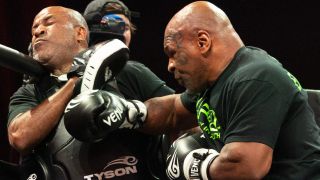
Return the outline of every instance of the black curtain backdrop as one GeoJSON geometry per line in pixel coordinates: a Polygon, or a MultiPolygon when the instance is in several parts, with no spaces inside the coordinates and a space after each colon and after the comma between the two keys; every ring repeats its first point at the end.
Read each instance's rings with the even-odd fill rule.
{"type": "MultiPolygon", "coordinates": [[[[254,0],[216,0],[212,2],[224,10],[228,15],[235,28],[246,45],[257,46],[267,51],[276,58],[290,71],[297,77],[304,88],[320,89],[320,83],[317,62],[320,58],[320,28],[318,24],[320,15],[315,1],[308,1],[254,0]]],[[[130,9],[141,13],[141,18],[132,18],[138,29],[132,40],[131,47],[131,58],[143,63],[151,69],[171,86],[179,92],[183,91],[183,88],[178,85],[167,71],[167,59],[164,53],[162,44],[163,34],[166,24],[175,13],[184,6],[193,1],[187,0],[169,0],[153,1],[131,0],[122,0],[130,9]]],[[[22,1],[12,0],[14,1],[0,0],[0,43],[26,53],[28,44],[31,38],[30,33],[31,25],[34,17],[43,7],[54,5],[60,5],[74,9],[82,12],[91,0],[47,0],[43,1],[35,0],[22,1]]],[[[22,81],[22,75],[7,69],[0,67],[0,80],[1,84],[0,89],[1,100],[0,109],[0,159],[7,160],[14,162],[17,161],[17,153],[9,145],[7,138],[7,128],[6,130],[9,97],[18,89],[22,81]]]]}

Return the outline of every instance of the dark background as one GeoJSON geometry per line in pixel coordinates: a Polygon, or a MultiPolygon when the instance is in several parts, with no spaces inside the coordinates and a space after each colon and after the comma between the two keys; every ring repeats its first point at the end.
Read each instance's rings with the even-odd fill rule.
{"type": "MultiPolygon", "coordinates": [[[[297,77],[304,88],[316,89],[320,89],[320,81],[318,77],[318,61],[320,58],[320,30],[319,23],[320,11],[315,1],[308,1],[254,0],[217,0],[212,2],[224,10],[228,15],[235,28],[246,45],[257,46],[267,51],[276,58],[292,73],[297,77]]],[[[166,24],[175,13],[184,6],[193,1],[187,0],[160,0],[156,1],[128,0],[122,1],[132,10],[137,11],[141,13],[141,17],[132,20],[136,25],[138,29],[132,40],[131,47],[131,54],[132,58],[144,63],[153,71],[179,92],[184,90],[177,85],[173,78],[167,71],[167,59],[163,52],[162,42],[164,29],[166,24]]],[[[62,5],[83,12],[90,0],[46,0],[42,1],[36,0],[19,1],[15,0],[0,0],[0,43],[27,54],[27,47],[31,37],[30,32],[30,28],[34,17],[42,8],[52,5],[62,5]]],[[[7,119],[8,104],[10,96],[16,91],[21,84],[22,80],[22,75],[7,69],[0,67],[0,94],[1,98],[0,105],[0,159],[12,161],[17,161],[17,153],[8,146],[6,127],[7,119]]]]}

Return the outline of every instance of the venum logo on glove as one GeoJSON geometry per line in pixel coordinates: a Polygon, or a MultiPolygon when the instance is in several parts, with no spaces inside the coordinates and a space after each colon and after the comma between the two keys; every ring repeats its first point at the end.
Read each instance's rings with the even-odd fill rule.
{"type": "Polygon", "coordinates": [[[172,180],[176,179],[180,177],[179,162],[179,161],[177,157],[177,148],[176,148],[172,156],[167,158],[171,158],[168,166],[166,172],[169,179],[172,180]]]}
{"type": "Polygon", "coordinates": [[[118,107],[115,107],[117,108],[113,111],[115,112],[110,113],[105,120],[104,118],[103,121],[103,122],[108,125],[111,126],[113,125],[111,125],[112,121],[114,123],[121,120],[122,118],[123,109],[122,109],[118,107]]]}
{"type": "Polygon", "coordinates": [[[104,167],[102,172],[92,174],[84,176],[84,180],[105,179],[109,179],[117,177],[125,176],[126,175],[139,173],[136,166],[138,162],[138,160],[136,157],[132,156],[124,156],[110,162],[104,167]],[[117,168],[115,169],[111,167],[116,166],[117,168]]]}

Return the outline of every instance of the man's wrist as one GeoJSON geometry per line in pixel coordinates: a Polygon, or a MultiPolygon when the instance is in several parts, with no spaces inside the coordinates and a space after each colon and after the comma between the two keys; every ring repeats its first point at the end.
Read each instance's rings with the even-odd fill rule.
{"type": "Polygon", "coordinates": [[[201,169],[201,174],[203,175],[203,179],[206,180],[211,180],[214,178],[210,176],[210,167],[213,162],[219,155],[220,154],[211,154],[204,160],[203,164],[207,165],[205,167],[201,169]]]}

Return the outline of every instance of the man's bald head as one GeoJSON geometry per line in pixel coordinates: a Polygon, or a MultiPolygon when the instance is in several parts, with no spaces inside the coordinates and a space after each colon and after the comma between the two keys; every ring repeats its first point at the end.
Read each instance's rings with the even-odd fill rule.
{"type": "Polygon", "coordinates": [[[240,38],[234,29],[227,15],[219,8],[209,2],[203,1],[196,1],[186,6],[173,16],[166,28],[164,38],[164,52],[169,56],[168,70],[175,74],[175,78],[185,87],[192,92],[199,92],[212,84],[217,79],[233,58],[234,55],[243,44],[240,38]]]}
{"type": "Polygon", "coordinates": [[[196,1],[186,6],[181,10],[175,14],[168,24],[166,30],[175,30],[184,32],[186,30],[189,32],[193,32],[200,29],[208,31],[211,35],[211,33],[219,34],[223,28],[229,28],[233,29],[228,17],[221,9],[209,2],[203,1],[196,1]]]}
{"type": "MultiPolygon", "coordinates": [[[[61,14],[59,15],[64,16],[68,19],[65,19],[72,24],[74,26],[79,26],[83,27],[86,31],[89,32],[89,29],[85,19],[84,18],[78,11],[68,8],[60,6],[50,6],[43,9],[37,14],[35,18],[44,14],[46,14],[49,12],[55,12],[55,14],[61,14]]],[[[87,40],[89,43],[89,33],[88,33],[87,34],[87,40]]]]}

